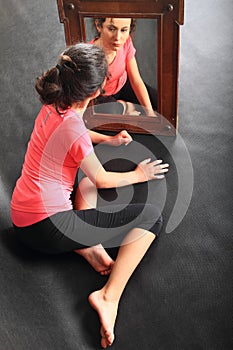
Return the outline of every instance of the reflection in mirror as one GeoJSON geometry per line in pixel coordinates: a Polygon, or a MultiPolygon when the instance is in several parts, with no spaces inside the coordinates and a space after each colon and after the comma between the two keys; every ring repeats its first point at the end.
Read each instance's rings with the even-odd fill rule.
{"type": "Polygon", "coordinates": [[[131,115],[138,116],[156,116],[157,104],[157,20],[141,18],[134,19],[128,18],[91,18],[85,17],[86,37],[86,41],[101,47],[104,51],[109,65],[107,81],[104,87],[105,92],[95,100],[94,113],[109,114],[131,115]],[[108,106],[112,106],[110,110],[108,106]]]}

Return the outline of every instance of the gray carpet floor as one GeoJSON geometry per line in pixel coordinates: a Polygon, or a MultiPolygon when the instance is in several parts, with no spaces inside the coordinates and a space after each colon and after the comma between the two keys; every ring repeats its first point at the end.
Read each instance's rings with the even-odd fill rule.
{"type": "MultiPolygon", "coordinates": [[[[181,28],[181,44],[179,90],[179,137],[175,139],[159,139],[149,135],[134,135],[134,143],[128,148],[129,154],[134,154],[135,145],[141,145],[143,153],[149,152],[170,162],[170,171],[165,182],[147,190],[147,186],[136,186],[133,201],[141,200],[147,192],[153,194],[148,200],[163,201],[164,229],[158,241],[150,250],[132,277],[123,295],[116,326],[116,338],[112,350],[229,350],[233,348],[232,327],[232,202],[233,103],[233,74],[232,67],[233,45],[233,23],[232,18],[233,4],[231,0],[185,0],[185,24],[181,28]],[[177,199],[179,203],[174,220],[170,221],[177,199]]],[[[63,27],[59,21],[55,0],[0,1],[1,20],[0,24],[1,60],[0,173],[0,319],[0,350],[86,350],[99,349],[99,324],[98,317],[88,304],[87,297],[90,292],[102,286],[106,278],[100,276],[80,257],[73,253],[52,257],[35,253],[22,246],[16,241],[12,231],[9,210],[10,197],[16,180],[20,173],[24,155],[34,120],[40,106],[34,87],[35,77],[55,62],[58,55],[65,45],[63,27]]],[[[113,194],[109,200],[116,200],[125,195],[125,191],[113,194]]],[[[108,155],[101,147],[98,151],[104,162],[108,155]]],[[[112,156],[117,159],[124,155],[121,149],[112,156]]],[[[122,170],[130,165],[121,161],[122,170]]],[[[102,193],[102,200],[106,200],[106,193],[102,193]]],[[[113,255],[117,252],[113,249],[109,251],[113,255]]]]}

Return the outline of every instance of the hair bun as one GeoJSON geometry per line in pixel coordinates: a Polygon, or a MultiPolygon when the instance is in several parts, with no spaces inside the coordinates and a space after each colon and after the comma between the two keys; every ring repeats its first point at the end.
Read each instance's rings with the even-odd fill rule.
{"type": "Polygon", "coordinates": [[[74,73],[77,69],[77,66],[75,62],[67,55],[61,55],[60,58],[60,60],[58,64],[59,68],[57,67],[59,70],[60,71],[63,66],[68,69],[73,71],[74,73]]]}

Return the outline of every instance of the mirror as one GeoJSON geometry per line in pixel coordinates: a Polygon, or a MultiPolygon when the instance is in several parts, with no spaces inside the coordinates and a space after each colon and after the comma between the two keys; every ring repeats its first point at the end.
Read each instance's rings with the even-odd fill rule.
{"type": "MultiPolygon", "coordinates": [[[[124,19],[128,19],[133,17],[136,21],[136,29],[132,36],[132,40],[136,50],[136,58],[139,70],[144,82],[152,88],[156,92],[152,94],[156,99],[156,108],[154,113],[145,113],[145,108],[140,108],[140,104],[134,104],[136,107],[133,113],[126,109],[124,103],[120,110],[116,110],[112,109],[113,102],[107,101],[103,110],[103,104],[92,104],[85,114],[84,119],[88,128],[92,129],[112,131],[119,131],[124,128],[133,133],[151,133],[159,135],[175,136],[177,131],[178,119],[177,113],[178,107],[178,84],[179,62],[179,35],[180,25],[183,24],[184,10],[184,0],[171,0],[168,4],[168,0],[129,0],[125,1],[77,0],[70,1],[66,0],[57,0],[60,21],[64,24],[65,35],[67,46],[82,41],[87,42],[91,40],[95,37],[95,30],[93,25],[93,21],[100,18],[115,19],[119,18],[124,19]]],[[[119,103],[126,100],[125,98],[121,98],[119,103]]]]}

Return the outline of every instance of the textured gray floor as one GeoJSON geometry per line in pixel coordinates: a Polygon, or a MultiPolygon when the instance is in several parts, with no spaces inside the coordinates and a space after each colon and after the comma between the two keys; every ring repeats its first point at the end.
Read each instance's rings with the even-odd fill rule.
{"type": "MultiPolygon", "coordinates": [[[[233,348],[232,333],[232,190],[232,128],[233,86],[232,57],[233,51],[232,36],[233,32],[232,17],[233,4],[231,0],[185,0],[185,24],[181,29],[181,47],[179,117],[179,131],[191,157],[194,176],[192,199],[184,219],[171,233],[163,232],[159,240],[150,250],[130,281],[123,296],[116,326],[116,340],[111,349],[124,350],[229,350],[233,348]]],[[[72,253],[55,257],[42,256],[27,250],[17,243],[12,234],[9,212],[9,204],[12,189],[20,171],[26,146],[33,124],[34,118],[40,107],[33,85],[35,77],[52,64],[64,46],[63,26],[59,23],[55,0],[0,1],[1,21],[1,60],[0,173],[0,224],[1,228],[0,243],[0,350],[72,350],[77,349],[90,350],[99,348],[99,328],[98,317],[87,304],[87,294],[103,285],[105,278],[99,276],[83,260],[72,253]]],[[[168,192],[164,209],[165,227],[174,206],[179,189],[179,171],[175,168],[174,156],[184,167],[183,174],[190,176],[183,158],[179,157],[181,150],[178,140],[169,140],[169,153],[162,143],[149,136],[136,135],[134,139],[158,156],[170,161],[171,167],[166,184],[168,192]]],[[[136,190],[136,196],[142,197],[145,187],[136,190]]],[[[181,209],[188,205],[188,199],[183,197],[181,209]]],[[[156,185],[153,191],[159,191],[162,186],[156,185]]]]}

